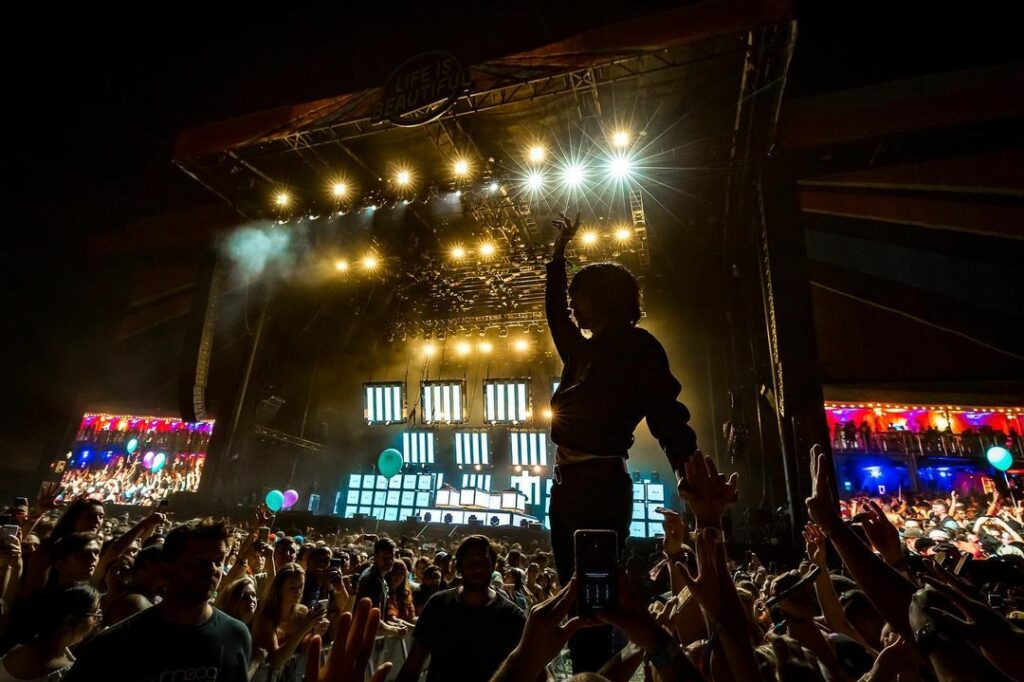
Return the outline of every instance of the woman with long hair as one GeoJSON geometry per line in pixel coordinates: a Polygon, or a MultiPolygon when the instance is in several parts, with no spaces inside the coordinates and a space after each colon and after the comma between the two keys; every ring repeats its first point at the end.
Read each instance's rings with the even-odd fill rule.
{"type": "Polygon", "coordinates": [[[70,648],[80,643],[101,624],[100,596],[96,589],[86,582],[80,582],[39,593],[31,626],[21,632],[21,643],[6,654],[0,662],[0,682],[55,682],[63,678],[75,661],[70,648]]]}
{"type": "Polygon", "coordinates": [[[389,590],[384,619],[389,622],[400,621],[411,624],[416,621],[416,615],[408,566],[404,561],[395,561],[392,568],[386,576],[388,582],[389,590]]]}
{"type": "Polygon", "coordinates": [[[298,563],[289,563],[278,569],[265,600],[258,610],[252,625],[253,647],[265,649],[267,653],[267,663],[271,669],[283,669],[304,639],[311,634],[322,634],[327,631],[329,623],[325,617],[326,609],[321,603],[312,608],[300,603],[305,581],[305,572],[298,563]]]}
{"type": "Polygon", "coordinates": [[[504,583],[506,593],[511,601],[524,611],[528,611],[530,607],[531,603],[525,588],[525,574],[523,570],[518,568],[507,568],[504,574],[504,583]]]}
{"type": "Polygon", "coordinates": [[[102,503],[96,499],[80,498],[72,501],[65,509],[46,538],[42,541],[38,550],[34,552],[26,568],[23,589],[23,596],[29,596],[44,586],[47,582],[51,561],[51,551],[55,543],[65,537],[74,533],[83,533],[96,534],[102,526],[105,516],[105,511],[102,503]]]}
{"type": "Polygon", "coordinates": [[[256,580],[251,576],[245,576],[230,583],[218,596],[216,606],[232,617],[252,628],[255,615],[257,611],[258,603],[256,580]]]}

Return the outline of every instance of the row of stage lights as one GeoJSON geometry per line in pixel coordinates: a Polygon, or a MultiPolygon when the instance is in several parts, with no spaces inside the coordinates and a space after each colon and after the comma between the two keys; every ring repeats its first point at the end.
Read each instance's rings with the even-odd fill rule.
{"type": "MultiPolygon", "coordinates": [[[[634,234],[633,229],[625,226],[621,226],[614,229],[610,234],[606,235],[594,230],[586,230],[580,233],[579,240],[585,248],[595,247],[602,239],[610,239],[620,245],[627,243],[632,239],[634,234]]],[[[451,260],[457,262],[464,261],[474,254],[482,260],[488,260],[493,258],[498,254],[498,249],[494,242],[484,241],[478,244],[475,250],[460,244],[456,244],[451,247],[448,253],[451,260]]],[[[355,262],[343,258],[335,259],[334,266],[335,270],[343,274],[347,274],[358,268],[365,273],[373,273],[378,271],[381,266],[381,260],[376,254],[368,253],[355,262]]]]}
{"type": "MultiPolygon", "coordinates": [[[[634,170],[634,161],[627,148],[632,144],[633,136],[628,131],[620,130],[610,135],[610,144],[617,150],[603,160],[602,169],[609,179],[622,182],[630,178],[634,170]]],[[[547,146],[535,144],[523,151],[527,164],[527,170],[520,180],[523,187],[532,192],[539,192],[551,184],[551,178],[542,166],[549,157],[547,146]]],[[[593,169],[580,160],[563,160],[557,169],[556,178],[563,188],[571,190],[581,188],[591,178],[593,169]]],[[[463,156],[452,161],[450,170],[453,180],[458,183],[470,181],[474,171],[472,161],[463,156]]],[[[389,179],[400,191],[412,188],[417,180],[412,168],[402,166],[396,168],[389,179]]],[[[329,184],[330,195],[338,202],[349,200],[355,192],[352,183],[344,178],[338,177],[329,184]]],[[[286,189],[274,192],[273,203],[280,211],[289,208],[295,199],[286,189]]],[[[493,179],[485,188],[495,194],[502,186],[493,179]]],[[[372,205],[364,208],[372,210],[377,207],[372,205]]]]}
{"type": "MultiPolygon", "coordinates": [[[[625,226],[619,226],[606,236],[596,230],[585,230],[579,234],[579,241],[587,248],[596,246],[602,239],[610,239],[620,245],[627,243],[634,237],[634,230],[625,226]]],[[[448,252],[450,259],[456,262],[464,261],[474,254],[483,260],[489,260],[497,255],[498,249],[494,242],[484,241],[478,244],[475,250],[460,244],[453,245],[448,252]]],[[[352,271],[356,265],[365,273],[374,273],[381,267],[381,259],[373,253],[365,255],[356,262],[352,262],[344,258],[335,259],[334,267],[339,273],[346,274],[352,271]]]]}
{"type": "MultiPolygon", "coordinates": [[[[486,340],[475,343],[467,339],[456,341],[454,347],[455,355],[459,357],[467,357],[474,353],[482,355],[489,355],[495,350],[494,344],[486,340]]],[[[520,355],[528,354],[533,346],[527,338],[518,338],[510,343],[510,348],[520,355]]],[[[428,341],[422,345],[421,352],[425,358],[434,358],[439,352],[439,348],[435,343],[428,341]]]]}

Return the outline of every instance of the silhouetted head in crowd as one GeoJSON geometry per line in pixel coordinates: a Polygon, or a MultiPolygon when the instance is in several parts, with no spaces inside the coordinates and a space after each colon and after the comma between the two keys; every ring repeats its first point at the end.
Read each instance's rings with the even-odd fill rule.
{"type": "Polygon", "coordinates": [[[51,564],[48,582],[49,586],[62,586],[77,582],[90,580],[99,560],[100,552],[100,545],[93,534],[85,532],[75,532],[64,536],[56,541],[50,551],[51,564]]]}
{"type": "Polygon", "coordinates": [[[299,547],[294,538],[290,537],[282,537],[275,544],[273,557],[276,566],[282,566],[285,564],[295,562],[296,560],[299,547]]]}
{"type": "Polygon", "coordinates": [[[95,533],[100,529],[105,518],[105,512],[102,503],[96,500],[88,499],[76,499],[70,503],[59,518],[50,535],[50,540],[56,540],[71,533],[80,532],[95,533]]]}
{"type": "Polygon", "coordinates": [[[257,595],[255,579],[250,576],[246,576],[234,581],[225,588],[225,596],[221,607],[224,612],[250,626],[257,610],[257,595]]]}
{"type": "Polygon", "coordinates": [[[100,607],[100,596],[97,590],[86,582],[76,582],[64,586],[46,590],[40,593],[38,601],[34,604],[31,624],[20,636],[23,643],[37,642],[41,644],[48,644],[59,650],[74,646],[82,641],[102,623],[102,613],[100,607]]]}
{"type": "Polygon", "coordinates": [[[423,576],[421,582],[421,586],[428,589],[438,589],[442,578],[440,569],[436,566],[428,566],[423,572],[423,576]]]}
{"type": "Polygon", "coordinates": [[[463,540],[456,551],[455,560],[457,571],[462,577],[464,589],[468,591],[479,591],[488,589],[497,561],[497,551],[490,539],[482,535],[470,535],[463,540]]]}
{"type": "Polygon", "coordinates": [[[180,605],[197,605],[206,602],[215,594],[223,573],[223,568],[227,553],[228,528],[224,523],[208,519],[190,521],[173,529],[167,536],[162,549],[162,576],[165,587],[165,600],[171,600],[180,605]]]}
{"type": "Polygon", "coordinates": [[[149,597],[155,596],[161,589],[163,577],[163,546],[155,545],[141,550],[136,556],[131,569],[131,589],[149,597]]]}
{"type": "Polygon", "coordinates": [[[623,324],[634,325],[640,320],[640,292],[637,280],[628,269],[616,263],[596,263],[584,267],[575,274],[568,288],[570,307],[578,325],[581,329],[599,330],[605,326],[623,324]]]}
{"type": "Polygon", "coordinates": [[[276,626],[281,624],[284,618],[301,601],[305,583],[305,572],[301,565],[294,563],[290,563],[278,568],[274,580],[266,597],[266,602],[260,617],[265,617],[276,626]]]}
{"type": "Polygon", "coordinates": [[[390,572],[395,562],[395,554],[396,546],[393,540],[389,538],[379,538],[374,545],[374,565],[381,574],[384,575],[390,572]]]}

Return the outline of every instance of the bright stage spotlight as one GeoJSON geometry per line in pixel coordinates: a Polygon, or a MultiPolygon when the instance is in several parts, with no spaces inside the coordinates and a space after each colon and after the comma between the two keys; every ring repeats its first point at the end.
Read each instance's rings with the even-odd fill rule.
{"type": "Polygon", "coordinates": [[[460,341],[456,346],[456,351],[459,356],[464,357],[469,355],[472,349],[470,343],[466,341],[460,341]]]}
{"type": "Polygon", "coordinates": [[[542,411],[542,417],[545,419],[549,420],[552,418],[553,414],[552,410],[549,408],[544,408],[542,411]]]}
{"type": "Polygon", "coordinates": [[[528,189],[532,191],[538,191],[543,188],[545,181],[544,174],[536,171],[530,173],[525,180],[525,184],[528,189]]]}
{"type": "Polygon", "coordinates": [[[497,192],[500,188],[499,182],[493,181],[488,186],[489,191],[493,193],[497,192]]]}
{"type": "Polygon", "coordinates": [[[568,166],[563,170],[562,177],[564,184],[568,187],[573,188],[578,187],[583,184],[585,177],[585,169],[580,164],[573,164],[568,166]]]}
{"type": "Polygon", "coordinates": [[[529,349],[529,343],[526,339],[520,338],[515,341],[513,346],[516,351],[520,353],[526,353],[529,349]]]}
{"type": "Polygon", "coordinates": [[[540,145],[534,145],[529,148],[528,153],[528,158],[531,163],[540,163],[546,158],[546,149],[540,145]]]}
{"type": "Polygon", "coordinates": [[[274,199],[275,204],[280,207],[286,207],[290,204],[291,200],[290,195],[286,192],[282,192],[277,193],[274,199]]]}
{"type": "Polygon", "coordinates": [[[347,194],[348,190],[346,183],[342,182],[335,182],[332,187],[332,191],[333,195],[337,198],[342,198],[347,194]]]}
{"type": "Polygon", "coordinates": [[[624,130],[617,130],[612,134],[611,141],[613,146],[619,148],[625,147],[630,143],[631,137],[629,132],[624,130]]]}
{"type": "Polygon", "coordinates": [[[478,350],[483,354],[488,354],[492,352],[494,346],[490,342],[486,341],[481,341],[478,346],[478,350]]]}
{"type": "Polygon", "coordinates": [[[395,180],[396,184],[402,187],[405,187],[411,184],[412,178],[411,171],[404,169],[402,169],[397,172],[395,176],[395,180]]]}
{"type": "Polygon", "coordinates": [[[468,160],[463,159],[458,159],[453,164],[453,172],[456,177],[464,177],[468,175],[470,169],[468,160]]]}
{"type": "Polygon", "coordinates": [[[495,245],[491,242],[485,242],[480,245],[478,250],[481,256],[488,258],[492,257],[495,253],[496,249],[495,245]]]}
{"type": "Polygon", "coordinates": [[[433,357],[436,353],[436,347],[431,343],[425,343],[422,349],[423,355],[426,357],[433,357]]]}
{"type": "Polygon", "coordinates": [[[451,248],[450,254],[453,259],[460,260],[466,256],[466,252],[465,248],[460,245],[457,245],[451,248]]]}
{"type": "Polygon", "coordinates": [[[581,236],[582,243],[587,246],[592,246],[596,244],[598,240],[598,234],[593,231],[585,231],[581,236]]]}
{"type": "Polygon", "coordinates": [[[377,257],[371,254],[368,254],[362,258],[361,263],[364,269],[368,271],[372,271],[376,269],[379,265],[379,261],[377,257]]]}
{"type": "Polygon", "coordinates": [[[609,174],[612,178],[621,180],[629,177],[632,173],[632,162],[626,155],[618,155],[609,160],[608,169],[609,174]]]}
{"type": "Polygon", "coordinates": [[[620,227],[615,230],[614,235],[615,239],[620,242],[624,242],[630,240],[632,236],[632,230],[626,227],[620,227]]]}
{"type": "Polygon", "coordinates": [[[349,268],[349,264],[345,259],[340,259],[335,262],[335,269],[340,272],[347,272],[349,268]]]}

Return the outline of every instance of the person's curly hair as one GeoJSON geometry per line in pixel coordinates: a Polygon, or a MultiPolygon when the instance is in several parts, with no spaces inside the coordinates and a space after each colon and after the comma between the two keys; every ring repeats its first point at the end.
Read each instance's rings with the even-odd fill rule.
{"type": "Polygon", "coordinates": [[[602,262],[588,265],[579,270],[573,277],[569,287],[570,296],[582,295],[601,307],[610,322],[624,322],[635,326],[641,317],[641,295],[638,281],[628,269],[618,263],[610,262],[602,262]]]}

